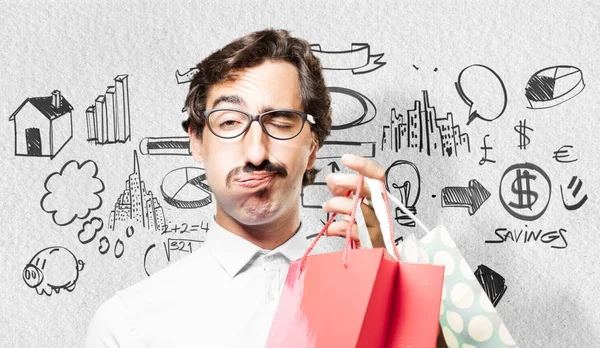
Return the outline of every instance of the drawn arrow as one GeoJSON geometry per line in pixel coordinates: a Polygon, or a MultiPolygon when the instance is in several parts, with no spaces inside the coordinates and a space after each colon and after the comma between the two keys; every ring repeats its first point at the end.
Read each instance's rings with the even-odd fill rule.
{"type": "Polygon", "coordinates": [[[469,215],[473,215],[486,200],[490,197],[490,193],[476,180],[472,178],[469,182],[469,187],[447,187],[443,188],[441,193],[442,207],[469,207],[469,215]]]}
{"type": "Polygon", "coordinates": [[[331,166],[331,172],[334,173],[338,171],[340,171],[340,169],[337,163],[338,162],[333,161],[327,164],[330,166],[331,166]]]}

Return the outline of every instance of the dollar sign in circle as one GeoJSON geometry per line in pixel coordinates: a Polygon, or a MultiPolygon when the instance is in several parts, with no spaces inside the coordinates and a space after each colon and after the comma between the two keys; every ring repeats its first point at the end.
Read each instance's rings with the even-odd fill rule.
{"type": "Polygon", "coordinates": [[[516,178],[513,182],[511,186],[512,192],[516,194],[518,203],[511,202],[507,203],[512,207],[518,209],[524,209],[526,208],[531,210],[533,205],[535,204],[538,198],[538,193],[532,190],[531,187],[530,180],[536,180],[536,175],[530,174],[529,170],[523,170],[523,175],[520,169],[516,169],[516,178]]]}
{"type": "Polygon", "coordinates": [[[543,215],[549,204],[551,193],[551,184],[550,179],[546,173],[538,166],[534,164],[525,162],[512,165],[507,168],[500,181],[499,196],[501,202],[503,206],[510,215],[519,219],[527,221],[532,221],[537,219],[543,215]]]}

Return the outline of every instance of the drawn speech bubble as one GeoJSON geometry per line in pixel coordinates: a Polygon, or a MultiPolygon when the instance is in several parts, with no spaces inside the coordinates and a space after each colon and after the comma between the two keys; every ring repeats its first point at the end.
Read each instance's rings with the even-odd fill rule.
{"type": "Polygon", "coordinates": [[[458,76],[458,81],[454,83],[458,93],[461,98],[470,108],[467,125],[477,118],[480,118],[487,121],[491,121],[499,117],[504,113],[507,103],[507,95],[505,86],[498,74],[488,67],[478,64],[474,64],[463,69],[458,76]]]}

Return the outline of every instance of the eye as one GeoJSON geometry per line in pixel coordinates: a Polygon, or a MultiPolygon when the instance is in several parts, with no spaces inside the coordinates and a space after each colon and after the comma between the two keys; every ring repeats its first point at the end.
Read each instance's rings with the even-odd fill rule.
{"type": "Polygon", "coordinates": [[[297,114],[290,112],[282,111],[278,111],[265,115],[263,122],[271,126],[275,127],[279,129],[285,130],[294,128],[297,124],[301,122],[301,116],[297,114]]]}
{"type": "Polygon", "coordinates": [[[246,115],[238,111],[230,110],[220,110],[212,113],[209,117],[209,121],[211,125],[224,130],[231,129],[236,129],[245,126],[248,121],[248,119],[246,115]]]}

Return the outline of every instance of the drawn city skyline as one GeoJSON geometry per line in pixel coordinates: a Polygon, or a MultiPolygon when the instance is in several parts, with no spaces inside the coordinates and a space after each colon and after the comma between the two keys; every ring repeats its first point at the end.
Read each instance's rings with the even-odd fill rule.
{"type": "Polygon", "coordinates": [[[108,86],[104,95],[99,95],[95,100],[94,104],[90,106],[86,109],[87,134],[87,140],[96,144],[101,144],[124,143],[130,139],[130,114],[129,101],[128,78],[128,74],[122,74],[115,77],[113,86],[108,86]]]}
{"type": "Polygon", "coordinates": [[[425,151],[430,157],[433,152],[440,151],[443,156],[446,155],[450,157],[453,155],[458,156],[458,151],[466,147],[467,152],[470,152],[470,145],[469,134],[461,132],[459,125],[455,125],[452,113],[448,112],[445,117],[438,117],[435,107],[430,105],[428,91],[423,90],[423,101],[417,100],[414,101],[414,108],[406,111],[407,116],[397,113],[395,108],[391,108],[390,120],[390,124],[383,126],[381,142],[381,150],[384,151],[384,144],[389,143],[389,148],[396,152],[405,147],[409,149],[416,149],[420,152],[425,151]]]}
{"type": "Polygon", "coordinates": [[[125,223],[132,221],[141,225],[150,230],[162,231],[166,223],[162,206],[152,192],[146,190],[145,182],[141,179],[137,151],[134,150],[134,166],[133,170],[125,184],[125,188],[115,204],[115,208],[111,211],[109,219],[109,229],[114,230],[120,222],[125,223]]]}

